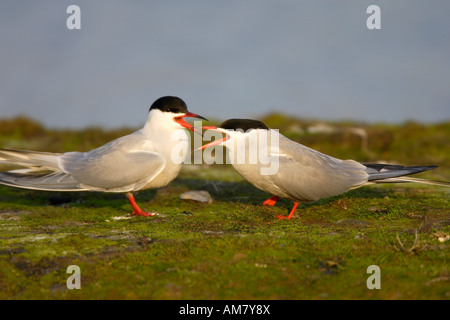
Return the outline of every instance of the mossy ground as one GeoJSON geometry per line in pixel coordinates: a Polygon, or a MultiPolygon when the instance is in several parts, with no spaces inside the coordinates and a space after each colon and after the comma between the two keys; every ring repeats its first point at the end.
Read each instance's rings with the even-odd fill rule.
{"type": "MultiPolygon", "coordinates": [[[[450,232],[450,204],[448,188],[409,184],[369,186],[311,204],[301,204],[292,220],[277,220],[279,214],[287,215],[292,206],[291,201],[280,199],[275,207],[264,207],[261,203],[271,195],[258,190],[239,177],[230,166],[185,166],[179,177],[164,189],[142,191],[135,196],[140,208],[157,211],[160,215],[148,218],[129,215],[131,208],[122,194],[84,193],[55,193],[16,189],[0,186],[0,299],[450,299],[449,241],[444,241],[450,232]],[[189,190],[207,190],[215,200],[209,204],[181,200],[178,195],[189,190]],[[68,265],[78,265],[81,271],[81,290],[69,290],[66,285],[68,265]],[[372,265],[380,266],[381,273],[381,289],[368,289],[366,283],[369,276],[366,269],[372,265]]],[[[427,158],[434,152],[438,155],[434,160],[445,164],[440,171],[419,176],[445,179],[449,153],[432,146],[436,151],[422,153],[427,158]]],[[[387,158],[397,156],[386,151],[387,158]]],[[[412,164],[422,164],[422,158],[412,164]]]]}

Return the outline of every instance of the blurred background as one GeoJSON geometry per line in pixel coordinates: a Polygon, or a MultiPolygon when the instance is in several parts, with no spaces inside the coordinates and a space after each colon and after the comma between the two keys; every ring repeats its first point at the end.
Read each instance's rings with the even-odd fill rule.
{"type": "Polygon", "coordinates": [[[49,0],[41,1],[19,1],[0,2],[0,147],[19,148],[53,151],[86,150],[138,128],[144,124],[149,107],[154,100],[165,95],[176,95],[185,100],[191,111],[202,115],[217,123],[229,118],[242,117],[261,119],[290,137],[334,156],[364,160],[393,160],[419,164],[426,162],[448,166],[450,126],[450,1],[343,1],[241,0],[219,1],[196,0],[188,1],[73,1],[49,0]],[[74,3],[81,8],[81,30],[68,30],[66,8],[74,3]],[[381,7],[381,30],[369,30],[366,25],[368,7],[373,3],[381,7]]]}
{"type": "Polygon", "coordinates": [[[67,1],[56,0],[34,1],[19,0],[0,2],[0,117],[13,117],[20,114],[26,115],[51,128],[79,128],[96,125],[108,128],[143,125],[149,105],[161,95],[177,95],[184,99],[192,111],[213,119],[223,120],[234,117],[259,117],[274,111],[307,119],[342,120],[399,123],[409,120],[431,123],[450,119],[450,1],[339,1],[245,0],[215,1],[200,0],[186,1],[135,1],[87,0],[67,1]],[[70,30],[66,28],[67,6],[77,4],[81,10],[81,30],[70,30]],[[381,7],[381,30],[368,30],[366,8],[373,3],[381,7]]]}

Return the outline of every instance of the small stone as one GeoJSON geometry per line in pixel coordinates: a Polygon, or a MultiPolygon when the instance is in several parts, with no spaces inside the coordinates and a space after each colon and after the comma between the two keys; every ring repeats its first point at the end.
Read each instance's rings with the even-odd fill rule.
{"type": "Polygon", "coordinates": [[[180,195],[180,199],[185,200],[189,200],[207,203],[211,203],[212,202],[212,198],[209,193],[209,192],[201,190],[197,191],[189,191],[184,193],[180,195]]]}

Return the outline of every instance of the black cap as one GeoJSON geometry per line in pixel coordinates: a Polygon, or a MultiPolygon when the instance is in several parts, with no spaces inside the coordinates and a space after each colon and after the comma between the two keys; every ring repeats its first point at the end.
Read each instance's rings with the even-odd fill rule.
{"type": "Polygon", "coordinates": [[[165,96],[156,100],[151,106],[149,110],[150,111],[154,109],[158,109],[164,112],[181,113],[188,113],[187,106],[183,100],[177,97],[173,96],[165,96]]]}
{"type": "Polygon", "coordinates": [[[228,119],[220,124],[217,128],[227,129],[231,129],[236,130],[240,129],[244,131],[250,130],[253,129],[264,129],[268,130],[269,128],[262,122],[257,120],[247,119],[228,119]]]}

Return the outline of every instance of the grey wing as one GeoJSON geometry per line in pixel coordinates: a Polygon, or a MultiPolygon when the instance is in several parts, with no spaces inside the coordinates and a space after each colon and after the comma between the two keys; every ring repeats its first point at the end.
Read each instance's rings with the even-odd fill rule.
{"type": "Polygon", "coordinates": [[[61,172],[49,172],[41,173],[40,171],[32,169],[22,169],[18,170],[14,170],[6,172],[0,172],[0,184],[28,189],[51,191],[86,191],[89,189],[84,189],[80,187],[78,182],[69,174],[61,172]]]}
{"type": "Polygon", "coordinates": [[[138,150],[134,151],[126,151],[120,148],[113,148],[108,150],[100,148],[86,153],[72,152],[64,154],[61,158],[60,166],[63,171],[69,174],[80,183],[80,187],[92,190],[115,192],[122,192],[137,191],[143,187],[160,173],[165,168],[165,158],[158,153],[149,151],[138,150]]]}
{"type": "Polygon", "coordinates": [[[367,182],[368,175],[365,171],[366,167],[356,161],[350,160],[341,160],[324,154],[297,143],[284,137],[280,136],[279,147],[280,152],[278,156],[279,166],[278,172],[270,177],[271,182],[292,198],[298,200],[316,200],[340,194],[367,182]]]}

